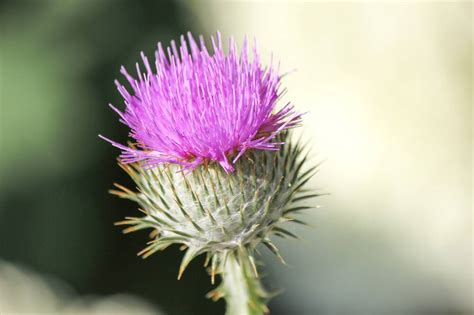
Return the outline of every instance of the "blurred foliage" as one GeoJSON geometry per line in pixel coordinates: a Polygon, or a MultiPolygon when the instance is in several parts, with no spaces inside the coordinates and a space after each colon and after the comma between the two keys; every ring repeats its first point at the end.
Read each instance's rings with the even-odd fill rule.
{"type": "Polygon", "coordinates": [[[127,129],[118,122],[118,118],[106,105],[110,102],[120,107],[123,103],[112,81],[119,76],[119,65],[132,67],[141,50],[151,55],[158,40],[166,43],[180,34],[189,30],[197,33],[195,20],[180,4],[170,1],[48,1],[0,1],[1,41],[1,73],[0,228],[0,259],[29,266],[39,272],[57,276],[69,283],[82,295],[125,293],[135,294],[157,305],[168,314],[213,314],[223,312],[223,303],[214,303],[204,298],[205,293],[211,290],[210,280],[199,262],[194,263],[180,282],[176,278],[181,254],[177,248],[143,261],[134,255],[142,248],[146,233],[124,237],[112,223],[128,215],[135,214],[136,205],[118,199],[106,193],[114,181],[129,185],[129,181],[114,161],[119,152],[98,138],[100,132],[113,139],[126,139],[127,129]]]}

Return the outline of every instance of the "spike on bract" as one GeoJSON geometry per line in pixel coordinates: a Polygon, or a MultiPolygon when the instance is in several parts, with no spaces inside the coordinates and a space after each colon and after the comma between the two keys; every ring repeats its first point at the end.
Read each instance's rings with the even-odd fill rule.
{"type": "MultiPolygon", "coordinates": [[[[179,166],[171,164],[162,165],[154,168],[144,167],[140,161],[127,166],[126,171],[136,183],[138,191],[134,192],[120,185],[115,186],[121,190],[112,192],[119,197],[137,201],[145,216],[139,217],[127,217],[125,221],[118,222],[119,225],[131,225],[124,231],[132,232],[144,229],[151,229],[155,230],[154,238],[144,250],[138,254],[145,258],[173,244],[180,244],[187,249],[184,259],[179,271],[179,278],[193,258],[203,253],[207,253],[210,259],[217,253],[229,251],[252,252],[261,242],[283,262],[284,261],[275,245],[268,238],[273,235],[283,237],[297,237],[279,225],[297,220],[293,217],[303,210],[309,208],[300,204],[301,200],[318,196],[318,194],[309,194],[302,188],[315,172],[316,168],[304,169],[302,165],[306,160],[301,147],[288,141],[288,134],[284,132],[278,136],[276,140],[285,143],[279,151],[267,151],[255,150],[247,152],[235,164],[236,171],[228,175],[215,161],[206,167],[199,166],[187,175],[179,171],[179,166]]],[[[212,260],[212,268],[215,274],[216,261],[212,260]]]]}

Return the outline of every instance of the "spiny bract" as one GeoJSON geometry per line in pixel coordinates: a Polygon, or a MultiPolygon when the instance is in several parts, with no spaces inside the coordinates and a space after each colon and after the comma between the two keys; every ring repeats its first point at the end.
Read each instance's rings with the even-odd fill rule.
{"type": "MultiPolygon", "coordinates": [[[[307,170],[302,168],[306,158],[302,156],[302,148],[289,142],[283,145],[279,151],[248,151],[235,165],[237,170],[229,175],[215,163],[198,167],[191,173],[184,174],[177,165],[167,165],[151,168],[144,167],[139,163],[122,166],[136,183],[138,191],[134,192],[119,185],[112,193],[137,202],[145,216],[139,217],[128,217],[118,225],[131,225],[123,231],[130,232],[149,228],[154,230],[153,239],[139,255],[146,257],[173,244],[181,244],[188,248],[180,269],[180,275],[191,259],[204,252],[213,260],[213,275],[223,253],[244,250],[251,256],[258,244],[262,243],[280,258],[278,250],[269,237],[273,235],[284,237],[295,237],[292,233],[281,227],[281,223],[288,221],[302,223],[292,215],[310,207],[298,205],[298,202],[319,195],[302,189],[304,185],[316,171],[316,166],[307,170]]],[[[277,138],[283,142],[288,137],[285,133],[277,138]]]]}

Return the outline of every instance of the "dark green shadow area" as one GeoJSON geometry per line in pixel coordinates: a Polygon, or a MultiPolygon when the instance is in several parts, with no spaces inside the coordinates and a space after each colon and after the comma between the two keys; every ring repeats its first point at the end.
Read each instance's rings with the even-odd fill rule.
{"type": "Polygon", "coordinates": [[[0,259],[25,266],[39,273],[58,277],[73,286],[80,295],[108,295],[118,293],[131,293],[155,304],[167,314],[218,314],[224,311],[224,303],[214,303],[204,297],[211,288],[210,280],[202,266],[202,259],[192,264],[181,281],[175,280],[182,254],[177,248],[171,248],[144,261],[135,255],[143,247],[148,239],[147,232],[124,236],[112,223],[124,217],[137,214],[136,205],[119,199],[107,193],[114,181],[131,186],[130,181],[115,162],[118,151],[97,137],[99,133],[120,141],[126,141],[128,129],[119,122],[116,114],[106,106],[110,102],[121,108],[123,103],[113,83],[114,78],[120,78],[119,67],[123,64],[132,71],[142,49],[151,57],[158,41],[166,42],[189,30],[200,33],[194,17],[178,3],[171,1],[0,1],[1,48],[0,178],[0,259]]]}

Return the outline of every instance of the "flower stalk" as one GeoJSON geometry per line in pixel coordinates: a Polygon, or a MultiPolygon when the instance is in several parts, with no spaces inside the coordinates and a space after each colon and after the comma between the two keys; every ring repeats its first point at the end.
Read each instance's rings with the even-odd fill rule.
{"type": "Polygon", "coordinates": [[[269,298],[269,294],[265,290],[261,284],[255,265],[251,257],[242,251],[228,251],[223,254],[224,258],[222,264],[221,276],[222,280],[221,285],[216,289],[207,295],[214,300],[224,297],[226,304],[226,315],[262,315],[269,312],[266,302],[269,298]]]}

